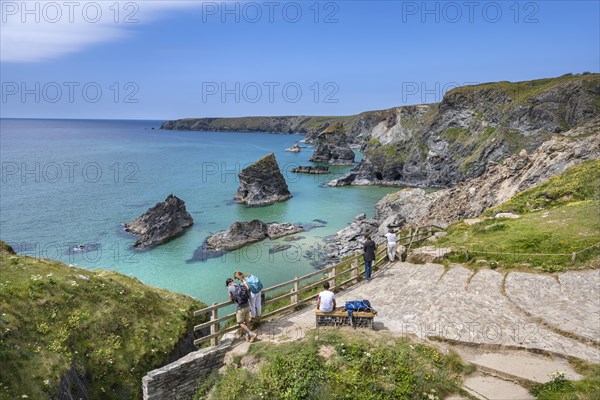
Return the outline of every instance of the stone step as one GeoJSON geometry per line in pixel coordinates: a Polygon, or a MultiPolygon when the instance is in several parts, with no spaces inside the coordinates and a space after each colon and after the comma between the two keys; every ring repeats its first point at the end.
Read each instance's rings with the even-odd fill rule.
{"type": "Polygon", "coordinates": [[[491,376],[479,373],[471,376],[466,379],[462,387],[471,395],[480,400],[535,400],[535,397],[532,396],[527,389],[515,383],[491,376]]]}
{"type": "Polygon", "coordinates": [[[538,354],[523,350],[512,350],[500,349],[494,351],[458,346],[454,348],[457,352],[464,360],[477,366],[479,370],[492,375],[496,375],[503,378],[520,382],[522,384],[529,385],[537,383],[546,383],[552,379],[548,376],[553,372],[560,371],[565,372],[566,378],[570,380],[580,380],[582,376],[575,372],[567,360],[557,357],[552,357],[548,355],[538,354]]]}

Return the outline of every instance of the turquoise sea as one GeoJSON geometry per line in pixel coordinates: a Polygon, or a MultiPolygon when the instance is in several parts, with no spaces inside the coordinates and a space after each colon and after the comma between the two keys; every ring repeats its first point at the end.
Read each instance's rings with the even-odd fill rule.
{"type": "Polygon", "coordinates": [[[114,270],[137,277],[144,283],[191,295],[207,303],[225,300],[224,280],[236,270],[255,273],[268,286],[314,271],[315,248],[322,245],[322,239],[347,226],[355,215],[363,212],[372,217],[376,201],[395,189],[370,187],[328,188],[324,183],[348,171],[351,167],[334,167],[330,175],[300,175],[290,172],[294,166],[307,165],[313,149],[306,148],[300,153],[284,152],[302,136],[258,133],[159,131],[160,121],[88,120],[41,120],[1,119],[0,124],[0,160],[2,167],[0,198],[0,239],[9,243],[21,254],[50,258],[85,268],[114,270]],[[195,251],[211,233],[228,228],[235,221],[256,218],[269,222],[296,222],[305,224],[326,221],[325,225],[300,234],[304,238],[290,243],[283,239],[262,242],[205,262],[191,260],[195,251]],[[194,220],[194,225],[182,236],[168,243],[143,252],[132,250],[135,237],[124,232],[122,224],[135,218],[157,203],[164,200],[170,192],[183,199],[194,220]],[[231,201],[239,184],[237,174],[240,170],[270,152],[274,152],[293,196],[289,201],[266,207],[250,208],[231,201]],[[270,254],[268,250],[281,243],[294,245],[286,251],[270,254]],[[78,250],[81,244],[87,251],[78,250]]]}

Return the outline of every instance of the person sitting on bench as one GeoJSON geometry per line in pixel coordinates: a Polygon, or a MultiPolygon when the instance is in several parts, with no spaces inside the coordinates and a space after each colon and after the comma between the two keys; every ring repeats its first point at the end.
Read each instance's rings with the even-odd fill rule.
{"type": "Polygon", "coordinates": [[[323,284],[324,291],[320,292],[317,298],[317,310],[327,313],[331,312],[335,309],[336,305],[335,295],[330,289],[330,285],[328,281],[323,284]]]}

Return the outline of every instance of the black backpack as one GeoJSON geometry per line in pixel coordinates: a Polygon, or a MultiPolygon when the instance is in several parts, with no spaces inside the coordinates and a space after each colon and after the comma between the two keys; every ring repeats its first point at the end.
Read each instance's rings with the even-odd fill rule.
{"type": "Polygon", "coordinates": [[[244,284],[237,284],[239,285],[235,285],[236,290],[233,293],[233,299],[236,304],[241,306],[247,303],[248,303],[250,295],[248,290],[244,284]]]}

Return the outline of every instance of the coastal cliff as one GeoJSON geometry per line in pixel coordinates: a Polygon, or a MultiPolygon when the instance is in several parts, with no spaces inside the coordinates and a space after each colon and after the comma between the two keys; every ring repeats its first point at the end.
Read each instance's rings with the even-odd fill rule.
{"type": "Polygon", "coordinates": [[[347,137],[342,123],[337,123],[330,126],[317,136],[316,141],[315,149],[310,161],[328,163],[332,165],[353,165],[354,163],[355,154],[347,142],[347,137]]]}
{"type": "Polygon", "coordinates": [[[2,358],[0,399],[142,399],[140,381],[146,372],[166,364],[194,350],[194,311],[203,308],[204,304],[188,296],[144,285],[137,279],[110,271],[84,269],[70,266],[48,259],[17,255],[6,243],[0,241],[0,269],[3,281],[0,287],[0,325],[2,332],[0,347],[2,358]]]}
{"type": "Polygon", "coordinates": [[[559,135],[600,115],[600,75],[591,74],[515,83],[503,82],[462,87],[449,91],[439,104],[409,108],[402,107],[395,110],[396,118],[390,118],[373,130],[371,139],[363,146],[364,156],[362,162],[344,177],[331,183],[332,186],[355,184],[379,184],[427,187],[447,187],[482,174],[489,162],[498,162],[524,150],[531,152],[555,135],[559,135]]]}
{"type": "Polygon", "coordinates": [[[499,205],[521,192],[547,181],[550,177],[562,173],[569,167],[586,161],[600,158],[600,117],[580,127],[573,129],[542,144],[538,149],[531,153],[524,150],[504,160],[502,164],[490,162],[481,176],[467,180],[450,188],[427,194],[421,189],[407,189],[385,196],[376,206],[376,217],[381,224],[378,234],[383,235],[388,224],[407,224],[415,226],[433,224],[444,227],[451,223],[459,220],[478,216],[488,209],[499,205]]]}
{"type": "Polygon", "coordinates": [[[313,141],[326,128],[337,123],[344,123],[348,144],[360,146],[364,154],[362,161],[346,176],[331,183],[332,186],[372,184],[429,187],[447,187],[483,173],[489,161],[500,161],[524,149],[530,153],[554,135],[563,133],[600,115],[600,74],[566,75],[561,77],[519,82],[500,82],[460,87],[447,92],[440,103],[398,107],[385,110],[371,111],[351,116],[317,117],[304,116],[182,119],[164,122],[161,129],[227,131],[256,131],[304,135],[308,141],[313,141]]]}

